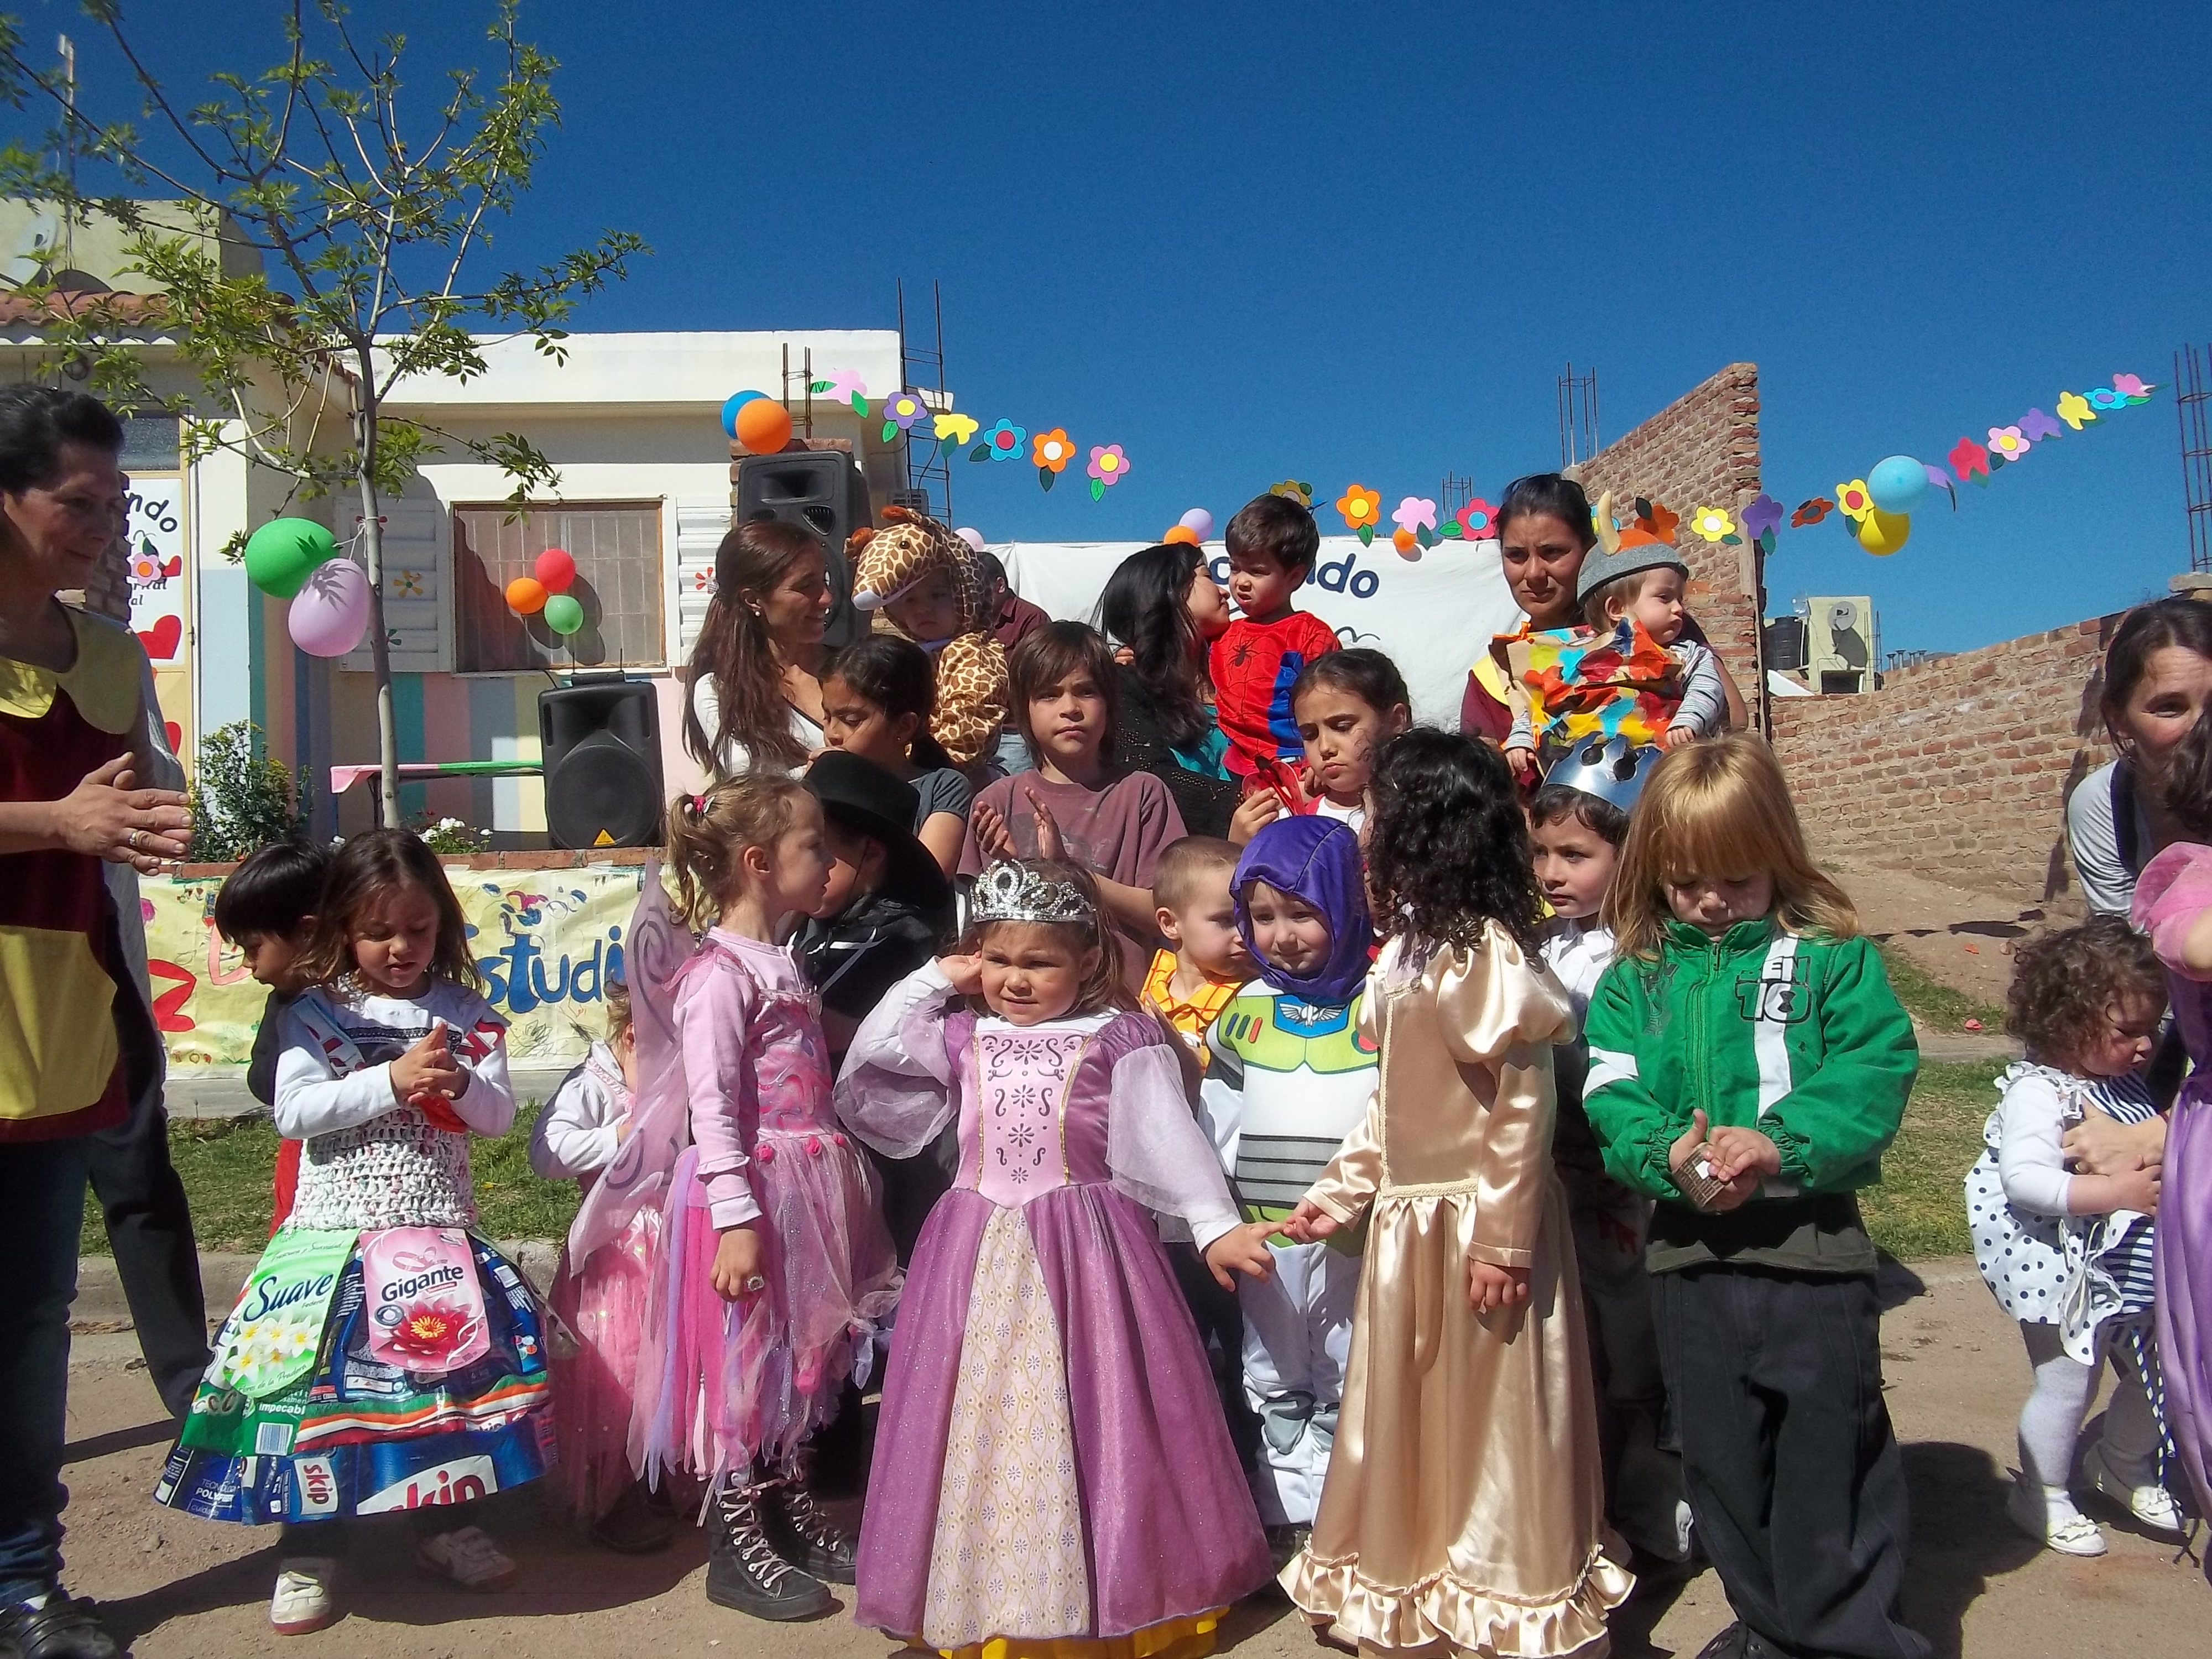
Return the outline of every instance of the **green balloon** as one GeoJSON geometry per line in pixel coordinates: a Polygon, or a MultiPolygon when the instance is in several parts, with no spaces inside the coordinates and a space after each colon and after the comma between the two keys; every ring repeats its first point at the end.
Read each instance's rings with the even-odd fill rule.
{"type": "Polygon", "coordinates": [[[296,596],[313,569],[336,556],[337,550],[331,531],[308,520],[286,517],[272,520],[254,531],[246,544],[244,563],[249,580],[264,592],[283,599],[296,596]]]}
{"type": "Polygon", "coordinates": [[[545,623],[553,632],[564,637],[574,635],[584,626],[586,617],[581,603],[570,593],[554,594],[545,601],[542,614],[545,623]]]}

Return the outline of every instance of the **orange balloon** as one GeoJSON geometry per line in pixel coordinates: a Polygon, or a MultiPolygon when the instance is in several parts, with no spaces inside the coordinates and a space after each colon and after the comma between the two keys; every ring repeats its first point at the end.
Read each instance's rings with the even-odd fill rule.
{"type": "Polygon", "coordinates": [[[1166,531],[1162,539],[1164,544],[1188,544],[1194,546],[1200,544],[1200,539],[1196,533],[1188,526],[1178,525],[1166,531]]]}
{"type": "Polygon", "coordinates": [[[504,595],[510,610],[521,616],[533,615],[543,610],[549,596],[545,586],[534,577],[526,575],[514,578],[505,587],[504,595]]]}
{"type": "Polygon", "coordinates": [[[1418,544],[1418,538],[1412,530],[1401,527],[1394,531],[1392,539],[1394,547],[1402,556],[1414,550],[1418,544]]]}
{"type": "Polygon", "coordinates": [[[793,430],[790,415],[782,404],[769,398],[758,398],[747,402],[738,411],[735,422],[736,436],[744,447],[756,454],[773,453],[781,451],[790,441],[793,430]]]}

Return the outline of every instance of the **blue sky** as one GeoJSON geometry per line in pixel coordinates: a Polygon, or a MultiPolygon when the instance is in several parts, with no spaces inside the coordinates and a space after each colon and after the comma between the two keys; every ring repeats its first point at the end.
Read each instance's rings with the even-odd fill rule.
{"type": "MultiPolygon", "coordinates": [[[[1354,478],[1395,501],[1465,472],[1490,496],[1512,475],[1558,464],[1555,378],[1565,360],[1598,368],[1605,434],[1616,435],[1731,360],[1759,364],[1765,485],[1790,505],[1903,450],[1939,462],[1955,441],[2130,370],[2161,385],[2160,394],[1919,516],[1902,552],[1874,559],[1829,524],[1784,533],[1767,580],[1778,611],[1796,592],[1872,592],[1888,647],[1961,648],[2103,613],[2158,590],[2187,560],[2171,358],[2184,339],[2212,340],[2212,129],[2199,108],[2212,13],[2201,5],[1474,6],[746,4],[535,0],[525,29],[561,60],[566,126],[495,258],[529,264],[613,225],[641,232],[657,252],[578,320],[604,329],[888,326],[895,279],[943,283],[951,383],[965,410],[1126,446],[1132,472],[1101,506],[1070,484],[1044,495],[1030,467],[955,465],[956,517],[1000,538],[1148,538],[1193,504],[1226,513],[1278,478],[1309,478],[1330,500],[1354,478]]],[[[175,0],[131,8],[148,55],[177,82],[275,57],[175,0]]],[[[417,77],[472,52],[481,0],[360,0],[356,14],[410,30],[417,77]]],[[[80,22],[89,105],[116,108],[112,71],[80,22]]],[[[34,40],[74,9],[17,2],[34,40]]],[[[274,0],[224,0],[231,18],[275,12],[274,0]]]]}

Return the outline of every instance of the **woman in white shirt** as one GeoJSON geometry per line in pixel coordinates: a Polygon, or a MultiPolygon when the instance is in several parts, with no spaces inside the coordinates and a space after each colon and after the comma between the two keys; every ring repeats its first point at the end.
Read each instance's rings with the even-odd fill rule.
{"type": "Polygon", "coordinates": [[[717,779],[741,775],[757,767],[795,775],[824,744],[820,674],[825,660],[824,629],[834,604],[822,546],[810,530],[791,524],[762,520],[734,526],[716,552],[717,589],[693,651],[689,671],[690,694],[684,726],[686,749],[717,779]]]}

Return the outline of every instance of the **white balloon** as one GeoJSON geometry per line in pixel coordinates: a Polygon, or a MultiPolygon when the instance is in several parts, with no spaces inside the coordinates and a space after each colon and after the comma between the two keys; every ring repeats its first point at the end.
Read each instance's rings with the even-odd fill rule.
{"type": "Polygon", "coordinates": [[[980,553],[988,550],[986,541],[981,532],[972,527],[963,527],[956,531],[957,536],[975,551],[980,553]]]}
{"type": "Polygon", "coordinates": [[[1202,507],[1194,507],[1183,514],[1178,521],[1179,525],[1192,531],[1202,541],[1210,539],[1213,534],[1214,522],[1210,512],[1202,507]]]}

